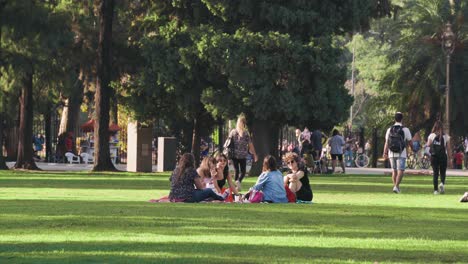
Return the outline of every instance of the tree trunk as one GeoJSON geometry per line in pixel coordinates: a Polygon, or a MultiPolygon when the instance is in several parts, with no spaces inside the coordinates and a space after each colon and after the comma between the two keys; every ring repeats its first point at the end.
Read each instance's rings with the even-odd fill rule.
{"type": "MultiPolygon", "coordinates": [[[[4,139],[4,116],[3,112],[0,112],[0,170],[7,170],[8,168],[5,161],[3,154],[3,149],[4,143],[3,145],[4,139]]],[[[3,9],[6,4],[6,1],[0,1],[0,15],[3,11],[3,9]]],[[[2,26],[0,23],[0,45],[1,45],[2,41],[1,42],[2,30],[2,26]]],[[[0,57],[2,57],[1,54],[1,50],[2,52],[1,46],[0,47],[0,57]]],[[[5,107],[5,105],[4,100],[3,101],[3,107],[5,107]]],[[[6,95],[2,95],[3,97],[6,95]]]]}
{"type": "Polygon", "coordinates": [[[222,118],[218,118],[218,152],[221,153],[222,153],[224,144],[223,131],[223,122],[222,118]]]}
{"type": "Polygon", "coordinates": [[[109,133],[108,129],[109,125],[109,115],[110,105],[111,87],[109,86],[111,73],[111,53],[112,31],[112,25],[114,9],[114,0],[101,0],[99,7],[99,39],[98,50],[97,73],[95,100],[96,119],[95,126],[95,158],[96,158],[93,171],[116,171],[115,167],[112,163],[110,158],[109,141],[109,133]]]}
{"type": "Polygon", "coordinates": [[[0,170],[7,170],[9,169],[6,163],[5,159],[3,155],[4,129],[4,114],[2,113],[0,113],[0,170]]]}
{"type": "Polygon", "coordinates": [[[378,145],[378,132],[377,128],[373,128],[372,139],[372,146],[371,144],[372,149],[371,166],[374,168],[378,167],[377,166],[378,157],[379,157],[378,153],[382,153],[383,152],[379,152],[378,145]]]}
{"type": "Polygon", "coordinates": [[[200,115],[199,115],[194,119],[193,124],[193,132],[192,137],[193,135],[192,142],[192,154],[194,155],[195,161],[196,166],[198,167],[200,163],[200,140],[201,142],[200,135],[200,125],[201,127],[200,120],[200,115]]]}
{"type": "Polygon", "coordinates": [[[23,78],[22,85],[20,100],[20,121],[18,135],[19,139],[18,144],[18,150],[17,159],[16,163],[14,167],[17,169],[40,170],[37,166],[33,158],[33,149],[32,145],[33,131],[33,99],[32,95],[33,85],[33,72],[27,72],[23,78]]]}
{"type": "MultiPolygon", "coordinates": [[[[60,127],[58,135],[66,134],[68,132],[75,132],[78,126],[80,109],[83,100],[83,96],[84,86],[82,80],[82,76],[80,73],[80,77],[76,79],[76,81],[72,88],[71,94],[65,101],[65,105],[62,112],[60,127]]],[[[73,141],[73,145],[72,149],[74,153],[77,153],[76,148],[76,141],[73,141]]]]}
{"type": "Polygon", "coordinates": [[[115,96],[113,96],[111,97],[110,114],[110,123],[113,124],[118,124],[118,107],[117,100],[115,96]]]}
{"type": "Polygon", "coordinates": [[[267,155],[271,155],[275,157],[279,169],[281,162],[278,156],[278,149],[279,132],[280,126],[271,123],[271,121],[265,120],[260,121],[254,120],[251,127],[251,134],[253,142],[258,158],[258,162],[254,162],[248,176],[258,176],[262,172],[263,160],[267,155]]]}
{"type": "Polygon", "coordinates": [[[58,135],[66,134],[67,130],[67,125],[69,121],[68,119],[69,105],[69,99],[65,99],[64,105],[63,106],[60,120],[60,124],[59,128],[58,135]]]}
{"type": "MultiPolygon", "coordinates": [[[[46,111],[44,114],[45,130],[45,144],[46,156],[45,160],[49,162],[51,162],[52,158],[52,142],[51,131],[52,119],[51,121],[52,116],[50,111],[46,111]]],[[[52,104],[49,103],[48,105],[48,109],[53,109],[52,104]]]]}

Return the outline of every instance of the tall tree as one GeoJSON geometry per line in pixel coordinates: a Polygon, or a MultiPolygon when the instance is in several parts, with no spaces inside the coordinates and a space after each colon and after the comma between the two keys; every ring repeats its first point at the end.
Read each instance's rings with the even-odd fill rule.
{"type": "MultiPolygon", "coordinates": [[[[144,29],[140,39],[143,57],[147,60],[148,69],[143,74],[135,76],[129,95],[147,95],[147,103],[141,103],[135,112],[146,112],[151,103],[163,113],[171,113],[176,106],[193,119],[199,109],[210,112],[215,118],[222,117],[231,118],[244,111],[252,125],[253,137],[261,158],[267,154],[277,154],[278,130],[284,123],[330,127],[346,118],[351,99],[344,88],[345,68],[337,63],[342,50],[334,45],[333,35],[351,31],[351,15],[354,7],[351,2],[333,1],[237,1],[205,0],[200,1],[158,1],[135,23],[144,29]],[[203,106],[194,109],[195,104],[203,106]]],[[[359,23],[364,27],[374,12],[380,12],[378,3],[388,1],[365,1],[357,0],[359,23]]]]}
{"type": "Polygon", "coordinates": [[[451,102],[451,129],[454,135],[464,135],[468,129],[466,114],[463,104],[468,98],[466,92],[466,73],[467,69],[466,60],[468,52],[462,45],[467,39],[468,33],[465,18],[468,13],[468,3],[464,1],[444,1],[424,0],[408,1],[399,1],[400,11],[395,18],[375,25],[375,31],[379,32],[381,28],[385,28],[385,35],[386,41],[391,47],[387,55],[389,61],[399,69],[394,72],[389,72],[380,80],[380,87],[390,89],[394,94],[391,101],[395,107],[410,114],[407,120],[416,130],[423,129],[428,133],[436,118],[444,113],[445,97],[443,86],[445,82],[445,66],[446,58],[441,47],[442,34],[446,23],[451,22],[457,38],[457,46],[452,57],[452,70],[450,78],[452,81],[450,98],[451,102]]]}
{"type": "MultiPolygon", "coordinates": [[[[382,8],[380,4],[388,1],[351,1],[347,2],[337,1],[273,1],[247,1],[241,2],[205,1],[211,12],[225,23],[225,28],[232,30],[219,34],[209,41],[204,41],[215,48],[202,53],[227,78],[230,103],[207,98],[206,103],[216,105],[212,108],[239,107],[245,111],[250,120],[255,145],[260,159],[267,154],[277,155],[278,132],[281,125],[286,124],[312,127],[329,128],[345,119],[352,100],[344,89],[345,73],[344,65],[339,63],[342,49],[336,46],[334,36],[352,31],[355,24],[362,28],[367,28],[369,20],[372,16],[387,15],[386,8],[382,8]]],[[[261,164],[255,164],[253,173],[259,173],[261,164]]],[[[225,89],[213,93],[226,93],[225,89]]]]}
{"type": "MultiPolygon", "coordinates": [[[[37,73],[47,69],[52,69],[57,67],[60,56],[60,48],[66,45],[67,41],[70,40],[68,17],[65,13],[55,9],[55,4],[44,2],[35,2],[20,0],[7,2],[2,11],[1,22],[2,26],[2,52],[5,63],[2,66],[9,71],[15,74],[7,76],[14,81],[9,87],[17,87],[20,91],[20,109],[18,154],[15,168],[34,169],[38,169],[32,157],[32,146],[33,94],[33,88],[37,80],[37,73]]],[[[6,76],[0,76],[1,79],[6,76]]]]}
{"type": "Polygon", "coordinates": [[[114,14],[114,0],[101,0],[99,7],[99,35],[98,54],[95,102],[96,117],[95,128],[95,152],[96,158],[93,171],[115,171],[116,169],[112,163],[110,158],[109,141],[109,130],[108,132],[109,122],[110,98],[112,91],[110,84],[112,67],[111,53],[112,33],[112,26],[114,14]]]}
{"type": "MultiPolygon", "coordinates": [[[[5,120],[6,118],[4,109],[5,107],[5,96],[3,92],[2,87],[0,87],[0,97],[2,98],[0,102],[0,170],[4,170],[8,169],[8,167],[6,163],[3,155],[4,137],[4,128],[5,120]]],[[[2,44],[2,21],[0,18],[0,69],[2,66],[1,61],[3,61],[2,44]]],[[[4,8],[6,5],[6,0],[1,0],[0,3],[0,16],[2,15],[4,8]]]]}

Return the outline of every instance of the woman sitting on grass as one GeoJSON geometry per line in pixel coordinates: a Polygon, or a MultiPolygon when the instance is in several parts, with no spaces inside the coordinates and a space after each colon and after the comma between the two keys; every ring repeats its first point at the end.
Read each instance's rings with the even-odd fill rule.
{"type": "Polygon", "coordinates": [[[189,153],[185,153],[181,158],[176,169],[173,172],[170,178],[171,182],[171,188],[169,198],[171,202],[186,202],[191,203],[196,202],[200,202],[210,198],[215,200],[224,201],[225,197],[217,195],[212,189],[208,188],[204,188],[202,181],[200,177],[194,167],[194,159],[193,155],[189,153]]]}
{"type": "MultiPolygon", "coordinates": [[[[229,173],[229,169],[227,165],[227,157],[223,154],[217,154],[216,158],[210,157],[205,157],[202,161],[200,166],[197,170],[197,172],[200,176],[202,178],[202,182],[205,188],[210,188],[219,195],[227,195],[231,194],[231,190],[234,194],[238,195],[238,191],[235,186],[229,173]],[[223,188],[227,180],[230,188],[223,188]]],[[[228,201],[232,201],[229,198],[228,201]]]]}
{"type": "Polygon", "coordinates": [[[216,155],[216,174],[215,178],[217,183],[217,186],[222,190],[227,181],[230,191],[231,191],[236,195],[238,195],[238,191],[232,179],[232,177],[230,173],[229,172],[228,160],[225,154],[220,153],[216,155]]]}
{"type": "Polygon", "coordinates": [[[307,173],[307,169],[301,163],[300,165],[300,160],[299,156],[295,153],[287,153],[284,159],[289,169],[288,174],[284,178],[284,185],[287,185],[292,192],[296,194],[296,199],[302,201],[312,201],[313,197],[313,194],[309,183],[309,179],[307,173]]]}
{"type": "Polygon", "coordinates": [[[259,177],[256,184],[251,188],[258,191],[260,190],[264,193],[263,201],[273,203],[288,203],[288,200],[286,196],[286,191],[283,184],[283,176],[280,171],[277,170],[277,166],[275,158],[269,155],[264,158],[263,165],[263,173],[259,177]]]}
{"type": "Polygon", "coordinates": [[[209,156],[208,156],[204,158],[203,159],[199,167],[196,171],[201,178],[204,188],[209,188],[218,193],[221,193],[221,190],[214,179],[216,176],[216,161],[213,157],[209,156]]]}

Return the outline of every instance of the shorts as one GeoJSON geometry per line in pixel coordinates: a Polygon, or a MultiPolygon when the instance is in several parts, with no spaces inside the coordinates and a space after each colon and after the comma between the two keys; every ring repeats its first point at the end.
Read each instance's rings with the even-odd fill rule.
{"type": "Polygon", "coordinates": [[[343,159],[343,154],[331,154],[331,159],[334,160],[338,159],[338,161],[342,161],[343,159]]]}
{"type": "Polygon", "coordinates": [[[394,170],[399,170],[404,171],[406,166],[406,158],[400,157],[390,157],[389,160],[390,160],[391,168],[394,170]]]}

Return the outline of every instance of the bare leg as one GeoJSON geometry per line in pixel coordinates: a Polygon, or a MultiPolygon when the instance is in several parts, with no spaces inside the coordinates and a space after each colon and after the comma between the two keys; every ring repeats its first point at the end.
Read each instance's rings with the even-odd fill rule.
{"type": "Polygon", "coordinates": [[[396,183],[396,187],[399,188],[399,186],[402,180],[404,171],[402,170],[398,170],[397,172],[396,183]]]}
{"type": "Polygon", "coordinates": [[[396,187],[397,185],[397,170],[392,170],[392,178],[393,186],[396,187]]]}
{"type": "Polygon", "coordinates": [[[336,161],[334,158],[332,161],[332,173],[335,172],[336,162],[336,161]]]}
{"type": "Polygon", "coordinates": [[[298,180],[299,181],[291,182],[289,185],[290,190],[295,193],[300,190],[301,186],[302,188],[302,183],[298,180]]]}
{"type": "Polygon", "coordinates": [[[340,160],[341,166],[343,173],[345,173],[345,164],[343,160],[341,162],[340,160]]]}

